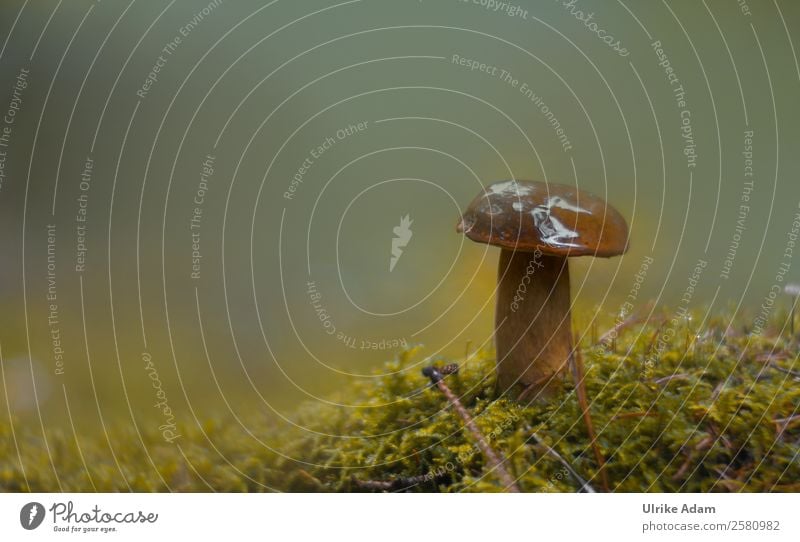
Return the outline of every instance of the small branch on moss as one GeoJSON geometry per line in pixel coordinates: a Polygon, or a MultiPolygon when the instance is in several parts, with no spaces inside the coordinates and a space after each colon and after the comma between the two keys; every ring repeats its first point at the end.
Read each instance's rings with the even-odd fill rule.
{"type": "Polygon", "coordinates": [[[695,450],[700,451],[706,450],[710,448],[714,444],[715,440],[714,436],[708,435],[697,444],[694,448],[695,450]]]}
{"type": "Polygon", "coordinates": [[[778,418],[772,420],[776,425],[776,440],[781,438],[788,427],[800,421],[800,414],[795,415],[783,418],[778,418]]]}
{"type": "Polygon", "coordinates": [[[645,354],[648,355],[652,352],[655,346],[657,340],[661,335],[663,331],[666,326],[667,322],[666,320],[663,320],[656,329],[651,338],[645,351],[645,354]]]}
{"type": "Polygon", "coordinates": [[[673,481],[677,481],[683,479],[692,464],[692,459],[691,455],[687,455],[684,461],[676,472],[671,478],[673,481]]]}
{"type": "Polygon", "coordinates": [[[426,483],[431,482],[439,483],[449,481],[449,473],[428,473],[430,474],[419,475],[408,477],[400,477],[390,480],[360,480],[354,477],[352,479],[353,484],[360,489],[368,491],[391,492],[401,492],[426,483]]]}
{"type": "Polygon", "coordinates": [[[491,447],[477,427],[472,417],[458,398],[444,381],[444,374],[455,374],[458,365],[449,365],[441,369],[431,366],[424,368],[421,373],[430,379],[446,397],[456,412],[462,419],[466,427],[475,440],[490,467],[497,475],[507,492],[521,492],[515,480],[507,471],[497,452],[491,447]]]}
{"type": "Polygon", "coordinates": [[[789,375],[795,377],[800,377],[800,372],[782,367],[775,363],[776,360],[785,360],[790,359],[790,354],[782,352],[776,352],[778,353],[757,356],[756,360],[767,365],[767,366],[789,375]]]}
{"type": "Polygon", "coordinates": [[[590,412],[585,384],[585,374],[582,355],[577,347],[571,355],[572,369],[578,401],[587,430],[591,445],[598,467],[598,471],[603,489],[606,493],[610,491],[609,481],[605,469],[605,459],[601,451],[597,442],[597,438],[590,412]]]}
{"type": "Polygon", "coordinates": [[[580,486],[579,492],[590,493],[596,493],[593,487],[584,479],[576,471],[558,452],[548,445],[534,432],[532,432],[530,438],[534,440],[536,444],[544,448],[548,454],[552,455],[567,471],[578,483],[580,486]]]}

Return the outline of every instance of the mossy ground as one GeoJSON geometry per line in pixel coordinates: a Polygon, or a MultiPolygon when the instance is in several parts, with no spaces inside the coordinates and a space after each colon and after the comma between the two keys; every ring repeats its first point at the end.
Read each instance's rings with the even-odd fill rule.
{"type": "MultiPolygon", "coordinates": [[[[291,424],[259,416],[245,421],[247,429],[229,420],[210,420],[193,427],[181,427],[182,437],[175,445],[164,442],[158,432],[140,434],[132,428],[116,428],[91,442],[81,438],[79,451],[71,431],[47,430],[47,449],[38,427],[0,424],[0,491],[363,491],[357,480],[388,481],[418,477],[410,491],[498,491],[502,489],[459,417],[421,374],[423,352],[410,350],[381,368],[379,378],[360,381],[332,398],[332,402],[361,406],[357,408],[314,404],[299,408],[291,424]]],[[[656,317],[650,323],[626,328],[612,351],[605,345],[583,345],[587,389],[600,449],[606,459],[606,471],[612,491],[800,491],[800,369],[795,342],[767,334],[757,337],[731,330],[722,318],[709,322],[700,335],[656,317]]],[[[457,362],[461,371],[445,379],[474,418],[485,438],[507,461],[507,467],[524,491],[577,491],[581,486],[543,442],[597,490],[600,479],[572,382],[567,378],[563,393],[549,403],[520,407],[495,395],[492,352],[478,352],[462,360],[439,360],[439,364],[457,362]]]]}

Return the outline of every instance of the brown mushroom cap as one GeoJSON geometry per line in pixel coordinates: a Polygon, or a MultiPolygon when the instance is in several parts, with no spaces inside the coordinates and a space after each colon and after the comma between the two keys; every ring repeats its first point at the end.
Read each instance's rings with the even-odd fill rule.
{"type": "Polygon", "coordinates": [[[610,257],[625,253],[628,245],[628,228],[625,219],[612,207],[599,197],[571,186],[534,181],[508,180],[495,183],[485,188],[470,204],[457,225],[457,231],[474,241],[519,251],[540,251],[544,254],[559,256],[580,256],[587,255],[610,257]]]}

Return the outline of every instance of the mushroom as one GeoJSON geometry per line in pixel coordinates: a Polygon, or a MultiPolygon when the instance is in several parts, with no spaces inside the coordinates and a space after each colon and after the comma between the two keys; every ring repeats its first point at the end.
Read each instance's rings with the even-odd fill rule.
{"type": "Polygon", "coordinates": [[[570,186],[534,181],[508,180],[492,184],[481,191],[469,205],[456,226],[458,231],[474,241],[500,247],[495,322],[498,391],[521,401],[526,397],[548,397],[559,386],[557,377],[565,368],[573,350],[570,310],[571,303],[568,258],[578,256],[612,257],[626,252],[628,244],[628,229],[625,219],[601,198],[570,186]]]}

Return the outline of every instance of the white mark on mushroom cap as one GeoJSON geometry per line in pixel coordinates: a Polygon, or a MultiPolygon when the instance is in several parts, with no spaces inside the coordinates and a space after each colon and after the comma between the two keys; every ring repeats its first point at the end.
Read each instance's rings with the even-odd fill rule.
{"type": "Polygon", "coordinates": [[[590,211],[571,204],[559,196],[554,196],[547,199],[545,205],[548,210],[554,208],[558,208],[572,211],[576,213],[590,213],[590,211]]]}
{"type": "Polygon", "coordinates": [[[487,195],[514,195],[518,196],[527,195],[533,192],[533,187],[525,185],[521,185],[515,180],[510,180],[504,182],[496,183],[487,188],[486,191],[487,195]]]}
{"type": "MultiPolygon", "coordinates": [[[[592,214],[590,211],[570,202],[562,196],[553,195],[546,198],[544,203],[535,206],[529,211],[534,219],[534,225],[539,231],[542,242],[559,247],[580,247],[581,245],[568,240],[580,237],[579,233],[568,228],[557,218],[552,215],[552,209],[557,208],[577,213],[592,214]]],[[[521,184],[514,180],[509,180],[491,185],[485,189],[485,198],[480,207],[480,211],[490,215],[502,214],[502,208],[492,201],[492,196],[497,196],[518,199],[510,204],[514,212],[524,212],[526,207],[531,206],[531,195],[538,191],[535,186],[521,184]]],[[[464,224],[466,232],[468,226],[474,226],[474,224],[464,224]]]]}
{"type": "Polygon", "coordinates": [[[568,228],[559,220],[551,215],[552,208],[558,208],[572,211],[576,213],[590,213],[590,211],[571,204],[559,196],[554,196],[547,199],[544,204],[535,207],[531,212],[535,225],[539,230],[542,237],[542,241],[553,246],[570,247],[579,247],[580,245],[566,241],[579,237],[579,233],[568,228]]]}

